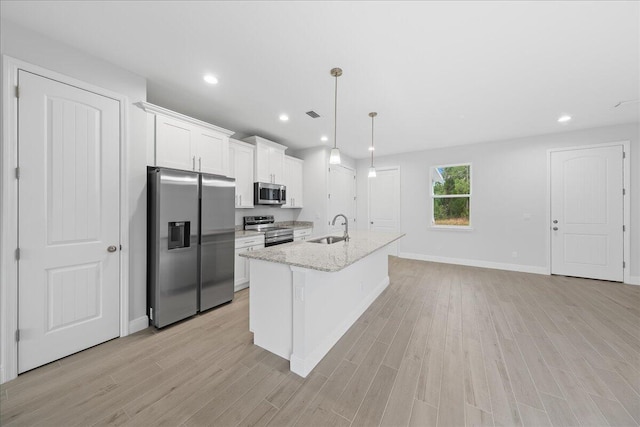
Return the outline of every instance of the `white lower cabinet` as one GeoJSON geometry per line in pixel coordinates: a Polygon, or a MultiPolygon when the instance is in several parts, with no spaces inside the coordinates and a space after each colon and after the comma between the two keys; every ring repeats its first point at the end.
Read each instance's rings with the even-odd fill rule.
{"type": "Polygon", "coordinates": [[[264,248],[264,239],[263,235],[249,237],[236,239],[235,245],[234,276],[234,291],[236,292],[242,289],[249,287],[250,278],[249,267],[249,259],[240,256],[241,253],[247,252],[259,249],[264,248]]]}
{"type": "Polygon", "coordinates": [[[294,230],[294,241],[305,241],[311,236],[312,232],[312,228],[306,228],[302,229],[298,229],[294,230]]]}

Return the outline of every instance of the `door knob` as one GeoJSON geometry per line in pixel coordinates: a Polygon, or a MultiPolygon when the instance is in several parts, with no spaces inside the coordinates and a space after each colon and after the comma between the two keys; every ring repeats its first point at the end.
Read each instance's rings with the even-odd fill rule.
{"type": "Polygon", "coordinates": [[[114,245],[110,245],[112,246],[108,246],[107,251],[110,252],[115,252],[117,249],[118,248],[114,245]]]}
{"type": "Polygon", "coordinates": [[[553,223],[556,224],[558,223],[558,220],[553,220],[553,223]]]}
{"type": "Polygon", "coordinates": [[[553,230],[556,231],[558,230],[558,227],[553,227],[553,230]]]}
{"type": "Polygon", "coordinates": [[[374,224],[373,220],[372,222],[371,220],[370,224],[374,224]]]}

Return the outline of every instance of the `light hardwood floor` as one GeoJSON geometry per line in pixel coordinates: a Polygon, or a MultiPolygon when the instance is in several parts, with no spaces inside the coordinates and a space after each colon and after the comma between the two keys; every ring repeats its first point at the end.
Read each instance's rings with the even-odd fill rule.
{"type": "Polygon", "coordinates": [[[391,285],[360,318],[305,380],[288,371],[288,362],[253,345],[248,328],[248,290],[239,292],[232,303],[161,331],[149,329],[122,339],[114,340],[27,373],[1,387],[1,424],[57,426],[88,425],[247,426],[252,425],[346,426],[581,425],[638,425],[640,418],[640,287],[572,278],[517,273],[406,260],[391,257],[390,264],[391,285]]]}

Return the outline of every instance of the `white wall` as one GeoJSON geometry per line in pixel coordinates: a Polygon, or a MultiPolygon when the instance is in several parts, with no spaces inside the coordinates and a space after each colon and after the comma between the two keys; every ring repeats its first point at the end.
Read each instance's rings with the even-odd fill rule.
{"type": "MultiPolygon", "coordinates": [[[[547,232],[546,216],[547,210],[547,149],[627,140],[631,142],[631,276],[637,280],[640,273],[640,170],[639,124],[630,124],[501,141],[446,148],[381,157],[375,160],[376,166],[401,166],[401,226],[406,235],[400,242],[399,253],[426,258],[444,257],[461,262],[481,263],[524,271],[545,272],[548,264],[547,232]],[[437,230],[430,227],[431,205],[428,173],[432,165],[472,162],[472,190],[471,211],[472,231],[437,230]],[[531,214],[530,220],[524,219],[524,214],[531,214]],[[518,253],[517,259],[511,256],[514,251],[518,253]]],[[[370,159],[358,160],[358,224],[365,228],[368,223],[367,172],[370,159]]]]}
{"type": "MultiPolygon", "coordinates": [[[[303,183],[304,205],[296,219],[300,221],[314,221],[314,226],[313,234],[318,236],[327,234],[329,230],[328,221],[328,174],[330,147],[324,146],[318,146],[309,149],[296,151],[295,156],[305,161],[303,172],[303,183]]],[[[356,169],[356,161],[348,156],[341,154],[341,164],[346,167],[356,169]]]]}
{"type": "Polygon", "coordinates": [[[130,237],[128,242],[122,242],[123,248],[129,255],[129,276],[130,292],[129,319],[139,325],[144,324],[143,319],[146,314],[146,130],[146,113],[131,104],[146,100],[146,79],[98,58],[64,44],[58,43],[45,36],[31,31],[2,19],[0,30],[0,53],[127,96],[129,101],[128,134],[129,147],[128,152],[129,225],[130,237]]]}

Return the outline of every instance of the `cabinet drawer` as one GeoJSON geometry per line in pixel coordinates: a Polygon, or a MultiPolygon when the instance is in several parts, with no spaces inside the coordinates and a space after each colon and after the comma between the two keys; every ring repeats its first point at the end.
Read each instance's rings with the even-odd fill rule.
{"type": "Polygon", "coordinates": [[[311,228],[307,228],[305,229],[300,229],[294,230],[294,237],[299,237],[308,236],[312,234],[312,230],[311,228]]]}
{"type": "Polygon", "coordinates": [[[236,249],[254,246],[263,245],[264,245],[264,237],[261,235],[253,237],[236,239],[235,246],[236,249]]]}

